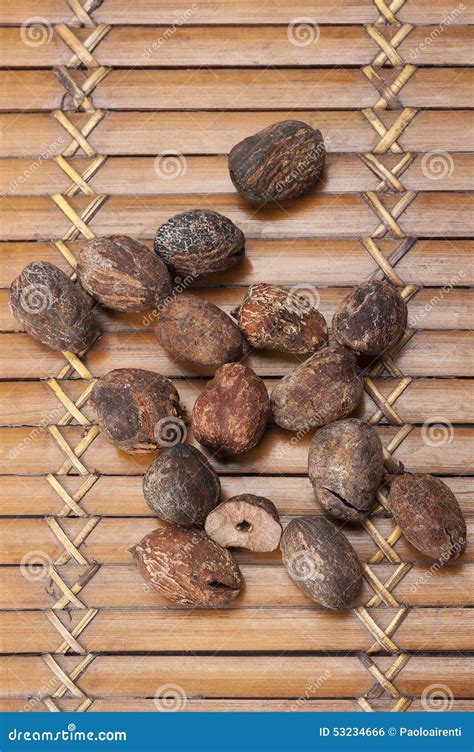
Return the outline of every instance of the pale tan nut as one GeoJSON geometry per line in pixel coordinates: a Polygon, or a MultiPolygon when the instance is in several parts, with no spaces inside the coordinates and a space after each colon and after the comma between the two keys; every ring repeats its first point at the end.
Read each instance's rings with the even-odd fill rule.
{"type": "Polygon", "coordinates": [[[100,303],[109,309],[128,312],[140,312],[158,305],[171,294],[172,288],[169,273],[165,265],[152,250],[143,244],[127,236],[113,235],[93,239],[84,246],[79,256],[77,268],[78,277],[84,289],[100,303]]]}
{"type": "Polygon", "coordinates": [[[158,318],[154,331],[155,336],[161,346],[177,358],[202,367],[216,368],[228,362],[240,360],[248,347],[236,323],[222,310],[212,303],[195,295],[181,294],[171,299],[158,318]]]}
{"type": "Polygon", "coordinates": [[[139,570],[149,587],[158,592],[168,600],[182,604],[202,607],[215,606],[224,606],[239,595],[242,585],[242,579],[240,570],[232,554],[209,538],[204,531],[197,528],[187,528],[171,525],[166,527],[157,529],[143,538],[140,543],[129,550],[137,562],[139,570]]]}
{"type": "Polygon", "coordinates": [[[358,419],[352,418],[335,422],[319,429],[315,434],[310,445],[308,459],[308,472],[316,498],[327,512],[340,519],[348,521],[361,521],[367,516],[373,503],[375,493],[382,483],[384,471],[383,445],[375,428],[358,419]]]}
{"type": "Polygon", "coordinates": [[[372,356],[380,355],[402,335],[407,323],[407,305],[397,289],[389,283],[377,281],[369,281],[358,286],[340,303],[334,315],[332,324],[335,338],[342,345],[348,347],[357,353],[372,356]]]}
{"type": "Polygon", "coordinates": [[[207,385],[195,402],[192,417],[193,432],[197,441],[222,457],[241,454],[255,447],[264,433],[270,412],[270,404],[265,384],[252,369],[239,363],[229,363],[218,369],[213,378],[207,385]]]}
{"type": "Polygon", "coordinates": [[[328,338],[327,326],[324,317],[310,302],[298,294],[275,285],[259,283],[250,286],[244,299],[235,314],[239,326],[247,340],[253,347],[297,354],[310,354],[327,344],[328,338]]]}
{"type": "Polygon", "coordinates": [[[326,608],[335,609],[344,609],[353,605],[363,581],[363,570],[356,553],[349,541],[340,530],[326,518],[313,516],[292,519],[283,533],[280,546],[284,563],[290,576],[299,588],[311,598],[326,608]]]}
{"type": "Polygon", "coordinates": [[[241,494],[233,497],[223,502],[208,514],[205,524],[206,533],[216,542],[223,547],[240,547],[259,552],[269,552],[278,548],[282,532],[279,516],[275,505],[267,498],[250,494],[241,494]]]}

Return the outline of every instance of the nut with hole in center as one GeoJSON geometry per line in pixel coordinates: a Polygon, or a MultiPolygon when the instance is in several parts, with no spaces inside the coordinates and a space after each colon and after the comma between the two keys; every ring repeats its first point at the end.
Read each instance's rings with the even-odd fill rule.
{"type": "Polygon", "coordinates": [[[206,520],[205,529],[210,538],[223,547],[240,547],[249,549],[253,551],[266,552],[273,551],[278,547],[282,531],[277,510],[274,504],[266,498],[250,494],[241,494],[233,497],[223,502],[212,511],[211,511],[206,520]]]}

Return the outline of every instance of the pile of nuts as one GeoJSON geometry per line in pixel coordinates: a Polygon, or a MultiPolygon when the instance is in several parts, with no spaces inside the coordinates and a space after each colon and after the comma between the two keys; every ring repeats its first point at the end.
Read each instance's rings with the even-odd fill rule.
{"type": "MultiPolygon", "coordinates": [[[[194,404],[191,421],[195,440],[220,459],[242,454],[258,445],[270,419],[283,429],[303,435],[317,428],[309,447],[308,472],[316,500],[328,514],[348,524],[363,521],[373,506],[375,494],[384,481],[390,486],[388,501],[392,514],[410,543],[429,558],[458,558],[466,547],[466,525],[455,496],[437,476],[405,474],[401,465],[391,476],[384,475],[384,452],[376,429],[352,416],[363,396],[363,380],[358,358],[377,358],[405,332],[408,307],[397,289],[387,282],[369,281],[355,288],[339,305],[332,320],[333,341],[328,345],[328,328],[323,316],[307,299],[273,284],[253,284],[231,317],[215,305],[195,295],[173,292],[171,274],[200,276],[230,268],[245,256],[245,237],[230,219],[210,210],[192,210],[172,217],[157,230],[153,251],[132,238],[116,235],[87,242],[78,259],[76,283],[49,262],[31,262],[10,287],[10,306],[15,317],[31,335],[53,349],[80,352],[89,348],[99,335],[93,309],[96,302],[115,311],[134,312],[157,309],[156,340],[174,358],[216,371],[194,404]],[[277,351],[307,358],[268,393],[264,382],[242,360],[252,348],[277,351]]],[[[171,601],[198,606],[223,606],[238,596],[244,583],[231,548],[239,547],[262,553],[280,549],[290,576],[308,596],[328,609],[341,609],[353,605],[362,583],[363,569],[348,539],[327,517],[309,516],[292,519],[283,532],[278,512],[271,500],[245,492],[221,502],[220,479],[204,454],[193,446],[181,442],[164,449],[157,429],[164,421],[184,415],[177,389],[167,377],[143,369],[121,368],[104,375],[95,385],[90,399],[105,438],[122,451],[139,453],[160,450],[143,479],[143,494],[152,512],[167,524],[146,535],[131,551],[147,584],[171,601]]],[[[252,203],[280,202],[308,191],[319,179],[325,160],[324,142],[320,132],[299,121],[284,121],[273,125],[237,144],[229,153],[229,174],[238,191],[252,203]]]]}

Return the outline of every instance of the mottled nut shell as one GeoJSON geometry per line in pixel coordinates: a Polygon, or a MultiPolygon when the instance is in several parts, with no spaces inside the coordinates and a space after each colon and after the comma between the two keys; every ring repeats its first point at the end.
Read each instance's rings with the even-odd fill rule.
{"type": "Polygon", "coordinates": [[[249,200],[258,204],[275,200],[282,201],[305,193],[318,181],[324,165],[325,157],[325,147],[321,132],[301,121],[285,120],[274,124],[245,139],[233,147],[229,155],[229,170],[232,181],[237,190],[249,200]]]}
{"type": "Polygon", "coordinates": [[[228,456],[240,454],[256,446],[264,432],[270,412],[269,398],[264,382],[248,367],[241,364],[231,363],[223,366],[217,370],[214,377],[208,384],[196,401],[192,417],[194,436],[201,444],[213,450],[220,456],[228,456]]]}
{"type": "Polygon", "coordinates": [[[363,572],[355,551],[345,535],[327,519],[322,517],[303,517],[292,519],[283,533],[280,545],[284,563],[290,576],[304,593],[324,607],[332,609],[343,609],[352,606],[362,584],[363,572]]]}
{"type": "Polygon", "coordinates": [[[327,343],[328,337],[326,322],[320,312],[303,297],[275,285],[260,283],[250,286],[247,293],[236,314],[239,325],[247,340],[253,347],[297,354],[311,354],[327,343]]]}
{"type": "Polygon", "coordinates": [[[236,323],[223,311],[211,302],[193,295],[181,294],[172,298],[159,317],[154,329],[155,335],[161,346],[177,358],[203,367],[216,368],[228,362],[240,359],[246,350],[246,343],[236,323]]]}
{"type": "Polygon", "coordinates": [[[160,528],[145,536],[139,544],[129,550],[137,561],[140,573],[150,587],[169,600],[181,604],[201,607],[212,606],[224,606],[238,596],[242,585],[242,577],[238,566],[231,553],[214,542],[202,530],[195,528],[186,528],[173,525],[164,528],[160,528]]]}
{"type": "Polygon", "coordinates": [[[10,287],[9,306],[14,317],[26,330],[33,337],[54,350],[69,351],[78,353],[88,348],[99,333],[91,311],[92,302],[80,287],[75,283],[61,270],[49,262],[35,261],[26,266],[10,287]]]}
{"type": "Polygon", "coordinates": [[[180,274],[190,274],[197,276],[224,270],[233,266],[243,257],[245,249],[245,237],[241,230],[228,218],[216,212],[207,210],[193,210],[176,215],[163,224],[158,230],[155,237],[154,248],[159,257],[180,274]]]}
{"type": "Polygon", "coordinates": [[[313,355],[280,381],[273,389],[271,395],[271,403],[274,421],[281,427],[289,430],[304,431],[342,419],[350,415],[359,404],[363,393],[363,381],[357,370],[355,355],[344,347],[326,347],[313,355]]]}
{"type": "Polygon", "coordinates": [[[420,552],[433,559],[445,560],[458,558],[465,550],[467,537],[465,520],[456,498],[446,484],[438,478],[430,475],[418,475],[405,474],[390,477],[389,508],[406,538],[420,552]]]}
{"type": "Polygon", "coordinates": [[[373,356],[379,355],[400,337],[405,329],[407,322],[407,305],[396,288],[390,284],[384,282],[372,281],[357,286],[341,303],[336,310],[332,323],[334,336],[340,344],[348,347],[358,353],[373,356]]]}
{"type": "Polygon", "coordinates": [[[152,308],[170,295],[172,289],[169,273],[164,263],[145,245],[129,237],[120,235],[92,239],[82,250],[78,258],[77,272],[80,282],[89,294],[106,307],[116,311],[137,312],[152,308]]]}
{"type": "Polygon", "coordinates": [[[207,516],[219,502],[220,492],[220,480],[204,456],[198,449],[187,444],[179,444],[162,452],[154,461],[145,474],[143,482],[143,491],[145,500],[151,509],[160,519],[186,526],[203,526],[207,516]]]}
{"type": "Polygon", "coordinates": [[[327,512],[340,519],[350,521],[361,521],[368,513],[373,503],[375,491],[379,488],[383,480],[384,466],[383,447],[377,432],[373,427],[357,419],[346,419],[328,425],[318,430],[312,440],[309,451],[308,464],[309,477],[317,500],[327,512]]]}
{"type": "Polygon", "coordinates": [[[140,369],[124,368],[112,371],[101,378],[95,385],[91,395],[91,404],[97,415],[100,428],[109,442],[121,449],[129,452],[140,453],[168,446],[171,441],[185,440],[185,429],[180,417],[179,394],[170,380],[156,373],[140,369]]]}
{"type": "Polygon", "coordinates": [[[250,494],[241,494],[228,499],[215,508],[208,516],[205,523],[205,532],[218,544],[225,547],[240,547],[260,552],[269,552],[278,548],[282,532],[279,516],[275,505],[267,498],[250,494]]]}

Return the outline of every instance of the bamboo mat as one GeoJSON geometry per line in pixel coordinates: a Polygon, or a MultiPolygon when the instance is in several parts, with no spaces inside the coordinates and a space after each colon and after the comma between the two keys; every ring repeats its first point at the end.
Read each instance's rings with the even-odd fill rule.
{"type": "MultiPolygon", "coordinates": [[[[50,0],[39,7],[33,0],[4,0],[0,12],[0,110],[1,374],[0,675],[0,710],[82,711],[225,710],[359,711],[468,710],[474,708],[471,653],[474,555],[471,542],[462,561],[434,567],[404,539],[389,514],[382,488],[373,513],[363,526],[344,528],[364,564],[365,581],[354,610],[332,613],[309,601],[287,576],[277,552],[258,556],[242,550],[237,555],[247,586],[231,607],[217,611],[173,607],[146,589],[126,550],[160,523],[150,517],[141,492],[141,478],[152,457],[131,457],[108,445],[95,427],[88,400],[93,380],[116,367],[146,367],[172,377],[189,414],[210,373],[172,360],[154,342],[148,315],[100,311],[101,338],[82,357],[50,351],[21,331],[7,308],[8,285],[28,262],[44,258],[72,274],[83,239],[117,232],[137,236],[150,245],[157,226],[177,212],[196,207],[214,208],[233,219],[247,235],[247,259],[235,269],[199,280],[199,293],[231,312],[251,282],[316,286],[327,321],[352,284],[371,278],[392,280],[408,302],[409,326],[403,339],[368,373],[358,415],[377,427],[387,452],[413,471],[440,474],[459,499],[473,541],[473,306],[472,181],[474,164],[471,68],[474,17],[467,4],[420,0],[294,0],[198,1],[50,0]],[[322,182],[310,194],[283,208],[254,209],[235,193],[228,175],[225,154],[241,139],[276,120],[298,118],[322,129],[329,153],[322,182]]],[[[225,498],[246,491],[271,497],[286,523],[293,515],[320,514],[305,473],[309,436],[302,440],[271,424],[258,448],[217,466],[225,498]]],[[[247,360],[270,387],[296,363],[282,354],[252,353],[247,360]]]]}

